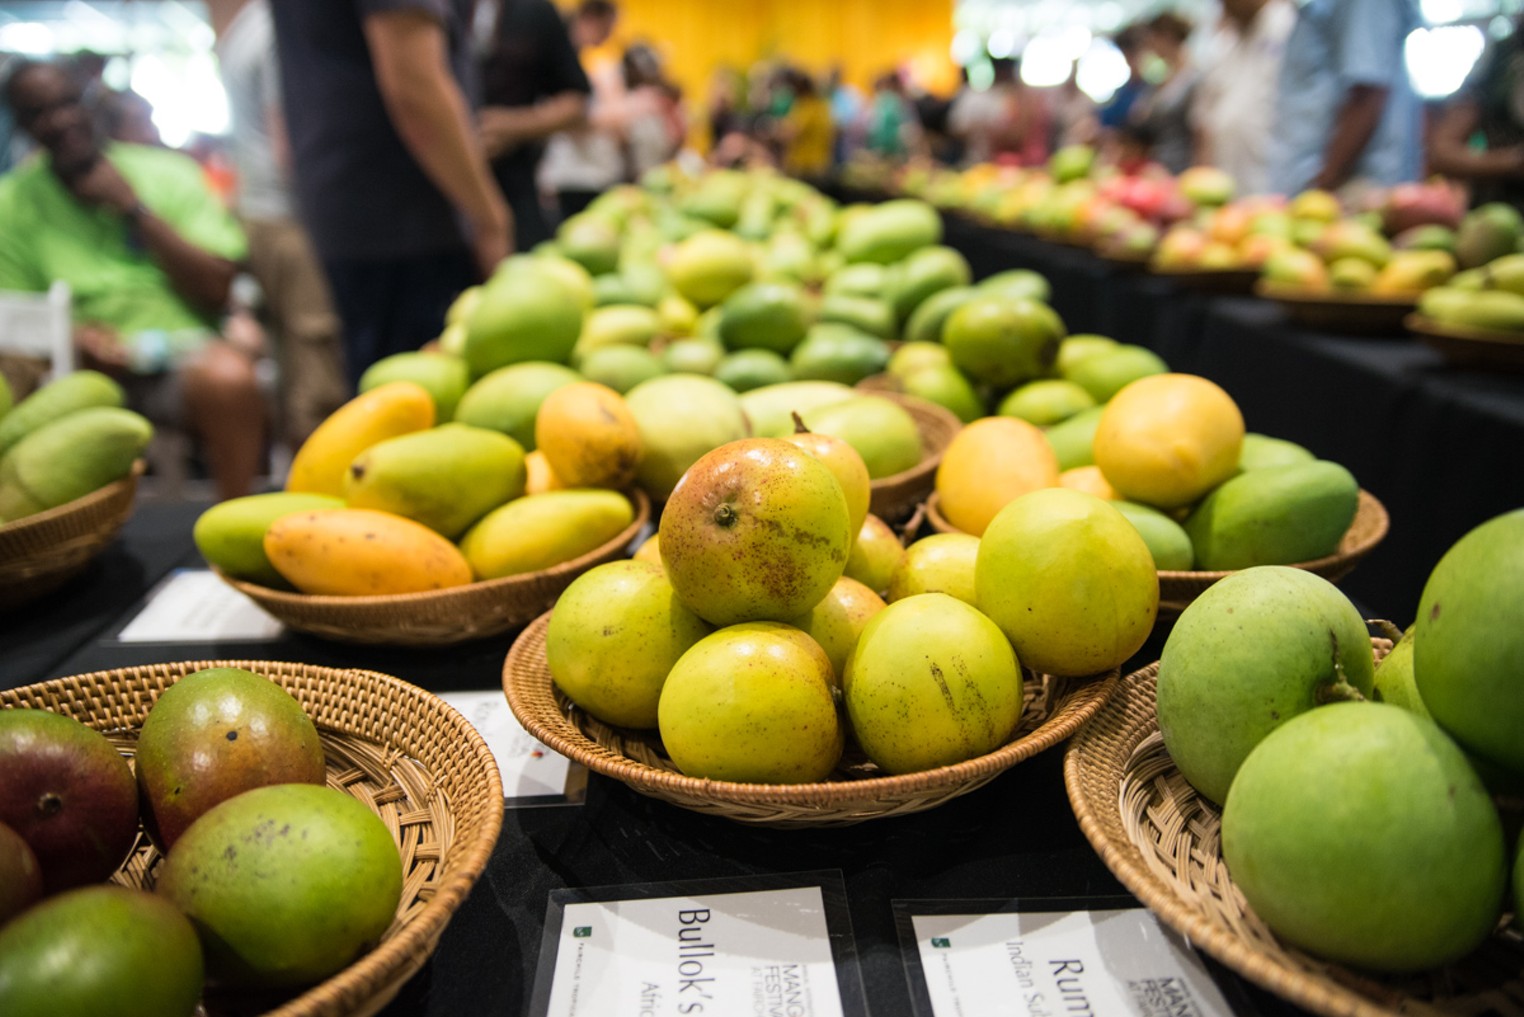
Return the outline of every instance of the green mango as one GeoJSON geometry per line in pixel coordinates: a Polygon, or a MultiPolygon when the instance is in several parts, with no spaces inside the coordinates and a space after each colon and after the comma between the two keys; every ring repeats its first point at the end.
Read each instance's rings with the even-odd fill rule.
{"type": "Polygon", "coordinates": [[[901,385],[905,393],[916,396],[946,408],[966,424],[985,416],[985,407],[978,393],[964,375],[949,363],[929,365],[910,372],[901,379],[901,385]]]}
{"type": "Polygon", "coordinates": [[[1082,466],[1094,464],[1093,449],[1093,440],[1105,407],[1098,406],[1084,410],[1045,430],[1044,434],[1056,454],[1060,470],[1067,470],[1082,466]]]}
{"type": "Polygon", "coordinates": [[[795,412],[804,414],[812,410],[842,402],[858,394],[849,386],[835,382],[815,381],[795,381],[751,390],[740,397],[740,406],[746,419],[750,421],[751,435],[758,437],[782,437],[794,433],[794,425],[791,414],[795,412]]]}
{"type": "Polygon", "coordinates": [[[1209,571],[1241,569],[1259,565],[1290,565],[1332,555],[1354,519],[1358,504],[1359,486],[1352,474],[1341,465],[1322,460],[1296,465],[1268,467],[1236,475],[1205,496],[1183,525],[1196,551],[1196,568],[1209,571]]]}
{"type": "Polygon", "coordinates": [[[387,383],[400,380],[412,381],[427,391],[434,400],[436,411],[435,419],[438,424],[451,421],[459,402],[470,382],[469,371],[463,359],[448,354],[422,351],[408,351],[391,355],[373,363],[362,375],[357,388],[362,393],[387,383]]]}
{"type": "Polygon", "coordinates": [[[117,382],[102,373],[89,370],[80,370],[57,379],[45,385],[17,404],[0,421],[0,456],[4,454],[24,436],[48,423],[76,410],[97,406],[122,407],[126,402],[125,392],[117,382]]]}
{"type": "Polygon", "coordinates": [[[790,359],[794,378],[805,380],[829,380],[852,386],[866,377],[883,372],[890,358],[890,349],[883,340],[848,327],[836,328],[819,327],[812,330],[804,341],[794,349],[790,359]]]}
{"type": "Polygon", "coordinates": [[[905,323],[902,337],[908,342],[940,342],[944,324],[954,311],[979,294],[979,290],[973,286],[960,285],[937,291],[916,306],[905,323]]]}
{"type": "Polygon", "coordinates": [[[914,467],[920,462],[923,454],[920,433],[914,418],[900,405],[879,396],[861,395],[837,404],[809,411],[802,415],[810,431],[838,437],[854,447],[863,458],[872,479],[881,479],[914,467]]]}
{"type": "Polygon", "coordinates": [[[14,396],[10,385],[4,375],[0,375],[0,418],[2,418],[12,409],[14,402],[14,396]]]}
{"type": "Polygon", "coordinates": [[[1138,530],[1154,559],[1156,568],[1161,571],[1185,571],[1191,569],[1194,561],[1194,550],[1187,532],[1170,517],[1151,507],[1128,501],[1117,501],[1110,503],[1138,530]]]}
{"type": "Polygon", "coordinates": [[[619,491],[572,489],[550,492],[518,498],[493,510],[472,527],[460,541],[460,549],[480,579],[490,579],[542,570],[587,554],[613,539],[633,521],[633,507],[619,491]]]}
{"type": "Polygon", "coordinates": [[[899,261],[915,251],[938,243],[942,237],[941,217],[931,205],[915,199],[897,199],[871,206],[838,225],[837,246],[849,263],[866,262],[889,264],[899,261]]]}
{"type": "Polygon", "coordinates": [[[477,380],[461,398],[454,415],[455,422],[492,429],[508,435],[529,451],[535,450],[534,426],[540,404],[553,390],[583,379],[579,373],[561,364],[537,361],[529,361],[500,368],[477,380]]]}
{"type": "Polygon", "coordinates": [[[950,288],[968,286],[972,277],[971,269],[965,257],[955,249],[943,246],[932,246],[914,252],[896,266],[886,295],[890,301],[898,321],[904,323],[923,302],[936,293],[950,288]]]}
{"type": "Polygon", "coordinates": [[[847,294],[827,295],[821,302],[818,312],[818,322],[823,323],[838,323],[852,326],[871,335],[887,340],[895,337],[895,317],[893,309],[887,301],[877,298],[847,294]]]}
{"type": "Polygon", "coordinates": [[[70,502],[126,476],[152,436],[154,430],[148,420],[134,412],[116,407],[97,406],[81,409],[43,425],[19,440],[0,459],[0,519],[14,520],[70,502]]]}
{"type": "Polygon", "coordinates": [[[270,562],[263,545],[264,535],[275,520],[290,513],[346,507],[342,498],[323,494],[296,492],[272,492],[231,499],[214,505],[199,517],[193,527],[193,540],[204,559],[228,575],[278,589],[286,589],[290,586],[270,562]]]}
{"type": "Polygon", "coordinates": [[[1244,437],[1238,467],[1239,473],[1268,467],[1303,464],[1315,461],[1317,456],[1296,443],[1255,433],[1247,433],[1244,437]]]}
{"type": "Polygon", "coordinates": [[[453,540],[491,510],[524,493],[526,481],[525,452],[520,444],[497,431],[454,423],[381,441],[358,455],[345,474],[344,497],[349,507],[383,510],[412,519],[453,540]]]}

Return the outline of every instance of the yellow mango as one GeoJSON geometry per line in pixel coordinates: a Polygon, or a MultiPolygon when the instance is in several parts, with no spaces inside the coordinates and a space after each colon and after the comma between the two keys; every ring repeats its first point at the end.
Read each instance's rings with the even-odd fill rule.
{"type": "Polygon", "coordinates": [[[295,513],[276,519],[264,536],[264,549],[272,565],[288,581],[303,593],[331,595],[380,595],[419,592],[464,585],[472,581],[471,568],[456,546],[424,525],[390,513],[366,509],[339,508],[295,513]]]}
{"type": "Polygon", "coordinates": [[[475,525],[461,540],[460,548],[478,578],[489,579],[537,571],[580,557],[614,538],[632,522],[635,513],[630,502],[616,491],[575,489],[525,496],[497,508],[475,525]]]}
{"type": "Polygon", "coordinates": [[[557,389],[547,395],[538,412],[535,425],[535,441],[554,474],[568,487],[624,488],[634,481],[642,449],[640,433],[634,416],[622,397],[611,388],[592,382],[576,382],[557,389]]]}
{"type": "Polygon", "coordinates": [[[411,381],[397,381],[381,385],[350,400],[321,423],[301,446],[293,459],[286,485],[286,491],[317,493],[343,497],[346,474],[352,462],[361,452],[386,439],[431,428],[436,420],[434,398],[422,387],[411,381]]]}
{"type": "Polygon", "coordinates": [[[543,452],[536,450],[528,453],[525,460],[526,477],[525,494],[533,495],[546,493],[550,491],[566,489],[567,485],[558,478],[547,461],[543,452]]]}

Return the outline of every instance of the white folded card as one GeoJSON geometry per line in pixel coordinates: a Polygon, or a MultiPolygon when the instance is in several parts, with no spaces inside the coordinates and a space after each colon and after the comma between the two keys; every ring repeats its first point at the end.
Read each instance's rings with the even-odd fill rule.
{"type": "Polygon", "coordinates": [[[500,771],[505,799],[567,795],[570,760],[542,745],[524,729],[508,706],[503,690],[438,693],[440,697],[465,716],[487,742],[500,771]]]}
{"type": "Polygon", "coordinates": [[[181,569],[175,571],[152,594],[143,608],[121,631],[116,638],[123,643],[157,642],[273,641],[283,632],[283,626],[253,601],[224,582],[209,570],[181,569]]]}

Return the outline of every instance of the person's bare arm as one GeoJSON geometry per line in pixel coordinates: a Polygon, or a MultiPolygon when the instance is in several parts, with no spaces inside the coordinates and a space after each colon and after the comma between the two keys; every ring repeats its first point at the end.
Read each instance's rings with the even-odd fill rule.
{"type": "Polygon", "coordinates": [[[1428,155],[1430,171],[1449,176],[1474,179],[1524,178],[1524,145],[1515,145],[1483,150],[1472,149],[1467,142],[1480,124],[1480,110],[1473,98],[1460,97],[1447,104],[1430,133],[1428,155]]]}
{"type": "Polygon", "coordinates": [[[579,92],[564,92],[529,107],[512,107],[492,106],[481,108],[478,116],[480,137],[487,156],[495,158],[523,144],[543,139],[559,131],[580,126],[586,121],[587,96],[579,92]]]}
{"type": "Polygon", "coordinates": [[[86,171],[63,181],[72,194],[87,204],[108,207],[131,220],[144,247],[165,274],[176,293],[196,310],[217,315],[226,309],[233,280],[238,270],[237,265],[188,241],[171,225],[141,203],[134,189],[109,160],[101,157],[86,171]]]}
{"type": "Polygon", "coordinates": [[[1311,183],[1311,187],[1329,190],[1338,188],[1349,180],[1361,155],[1376,132],[1389,95],[1389,88],[1359,83],[1350,87],[1337,114],[1328,144],[1325,148],[1322,167],[1311,183]]]}
{"type": "Polygon", "coordinates": [[[480,272],[486,277],[511,250],[511,213],[490,174],[463,96],[450,73],[443,27],[423,12],[407,10],[377,13],[365,18],[364,29],[382,98],[400,138],[427,175],[465,217],[472,231],[471,240],[480,272]]]}

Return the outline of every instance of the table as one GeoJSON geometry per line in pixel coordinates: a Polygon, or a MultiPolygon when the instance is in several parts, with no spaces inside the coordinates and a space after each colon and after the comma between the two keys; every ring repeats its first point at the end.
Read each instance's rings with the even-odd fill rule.
{"type": "MultiPolygon", "coordinates": [[[[985,787],[924,814],[830,830],[781,831],[751,828],[642,797],[617,782],[591,774],[584,803],[507,807],[499,844],[485,872],[448,927],[433,958],[383,1012],[390,1017],[526,1014],[551,891],[563,888],[818,871],[838,872],[844,885],[869,1014],[909,1015],[910,997],[891,901],[914,899],[1067,898],[1089,907],[1113,907],[1129,898],[1081,834],[1064,793],[1061,750],[1051,750],[1017,766],[985,787]]],[[[512,634],[449,649],[421,650],[346,646],[291,632],[264,643],[122,644],[113,637],[172,568],[200,565],[190,540],[190,524],[204,505],[140,505],[114,548],[77,581],[47,601],[5,621],[0,649],[0,688],[103,668],[188,659],[254,658],[374,668],[436,691],[497,688],[512,634]]],[[[1300,1013],[1218,968],[1217,973],[1242,1014],[1274,1016],[1300,1013]]],[[[1158,643],[1145,647],[1136,659],[1157,659],[1158,643]]]]}

